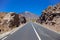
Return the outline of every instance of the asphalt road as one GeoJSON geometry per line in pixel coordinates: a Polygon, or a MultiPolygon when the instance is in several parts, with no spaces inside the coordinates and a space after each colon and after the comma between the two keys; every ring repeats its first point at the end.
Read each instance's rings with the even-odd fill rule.
{"type": "MultiPolygon", "coordinates": [[[[18,30],[14,33],[6,37],[4,40],[60,40],[60,34],[58,34],[54,32],[43,27],[34,23],[30,22],[25,25],[25,26],[18,30]]],[[[3,39],[2,38],[2,40],[3,40],[3,39]]]]}

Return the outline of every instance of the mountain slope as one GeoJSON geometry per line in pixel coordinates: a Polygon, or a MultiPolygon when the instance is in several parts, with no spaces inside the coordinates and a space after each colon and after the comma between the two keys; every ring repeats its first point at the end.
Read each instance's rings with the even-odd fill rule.
{"type": "Polygon", "coordinates": [[[38,17],[38,16],[28,11],[23,12],[21,14],[27,18],[33,19],[37,19],[38,17]]]}

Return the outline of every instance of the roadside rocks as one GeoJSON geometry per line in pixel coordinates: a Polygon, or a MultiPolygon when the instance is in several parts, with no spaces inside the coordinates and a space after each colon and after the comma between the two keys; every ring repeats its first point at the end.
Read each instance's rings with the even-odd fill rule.
{"type": "Polygon", "coordinates": [[[10,30],[16,27],[20,27],[18,26],[24,23],[26,23],[26,18],[24,16],[17,14],[14,12],[8,12],[10,13],[6,13],[6,15],[3,15],[0,23],[0,32],[2,32],[2,33],[10,30]]]}
{"type": "Polygon", "coordinates": [[[60,32],[60,4],[57,4],[53,6],[48,6],[48,8],[47,8],[44,10],[43,10],[42,14],[39,18],[39,20],[38,18],[36,22],[41,24],[47,27],[48,28],[49,28],[58,32],[60,32]]]}
{"type": "Polygon", "coordinates": [[[7,14],[6,14],[3,19],[1,25],[3,25],[10,28],[12,27],[13,29],[13,26],[19,26],[19,18],[18,14],[13,13],[15,12],[11,12],[7,14]]]}
{"type": "Polygon", "coordinates": [[[55,17],[59,17],[60,18],[60,4],[58,4],[54,6],[50,6],[42,12],[42,15],[39,17],[39,19],[36,21],[42,24],[42,23],[45,23],[45,24],[51,24],[53,25],[56,24],[56,23],[54,19],[55,19],[55,17]],[[54,22],[53,22],[54,21],[54,22]]]}

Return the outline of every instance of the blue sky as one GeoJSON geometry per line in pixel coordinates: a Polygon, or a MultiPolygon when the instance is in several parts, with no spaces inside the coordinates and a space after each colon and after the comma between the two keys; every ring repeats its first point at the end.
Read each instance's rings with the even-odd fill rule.
{"type": "Polygon", "coordinates": [[[0,0],[0,12],[15,12],[19,13],[20,12],[29,11],[35,14],[40,15],[42,11],[42,10],[46,9],[49,5],[53,5],[59,3],[60,1],[60,0],[0,0]]]}

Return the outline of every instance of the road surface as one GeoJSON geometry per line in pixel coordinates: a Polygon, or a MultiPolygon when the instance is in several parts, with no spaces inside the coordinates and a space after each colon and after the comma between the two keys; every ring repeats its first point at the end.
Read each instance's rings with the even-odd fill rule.
{"type": "Polygon", "coordinates": [[[2,39],[3,40],[60,40],[60,34],[58,34],[54,32],[43,27],[39,25],[32,22],[30,22],[25,25],[25,26],[18,30],[14,33],[2,39]]]}

